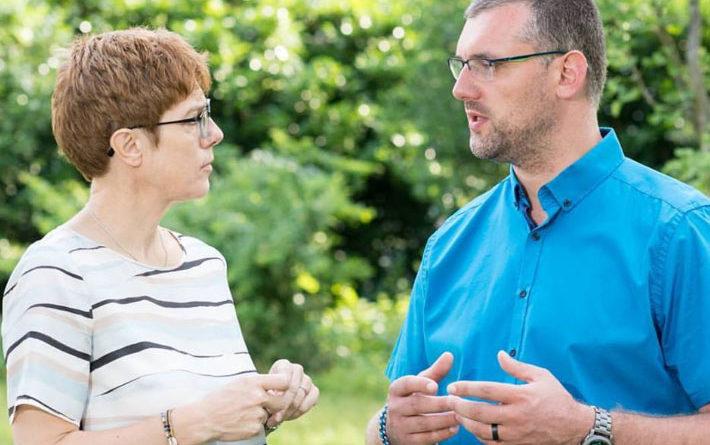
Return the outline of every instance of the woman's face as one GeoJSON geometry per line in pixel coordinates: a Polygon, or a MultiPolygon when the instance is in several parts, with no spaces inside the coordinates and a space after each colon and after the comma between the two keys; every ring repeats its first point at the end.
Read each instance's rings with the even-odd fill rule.
{"type": "MultiPolygon", "coordinates": [[[[169,202],[182,201],[203,197],[209,190],[209,176],[212,171],[213,147],[222,141],[224,135],[218,125],[210,118],[201,137],[198,123],[194,122],[162,125],[158,127],[159,144],[144,153],[145,170],[143,176],[144,182],[158,190],[169,202]]],[[[168,109],[161,117],[160,122],[166,122],[191,118],[200,114],[205,108],[207,101],[202,90],[198,88],[186,98],[168,109]]]]}

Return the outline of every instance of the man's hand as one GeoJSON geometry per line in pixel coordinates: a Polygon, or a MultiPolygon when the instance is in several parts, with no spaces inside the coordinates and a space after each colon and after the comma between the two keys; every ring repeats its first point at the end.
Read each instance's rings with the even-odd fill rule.
{"type": "Polygon", "coordinates": [[[450,396],[436,396],[438,384],[450,371],[453,361],[453,355],[449,353],[444,353],[427,369],[421,372],[416,376],[411,375],[402,377],[392,382],[389,388],[388,398],[387,433],[393,445],[418,445],[431,444],[448,439],[458,433],[458,423],[453,412],[449,409],[450,401],[450,396]]]}
{"type": "Polygon", "coordinates": [[[512,376],[528,384],[516,385],[492,382],[462,381],[451,383],[448,388],[449,395],[477,398],[497,403],[476,402],[457,397],[452,398],[450,407],[456,414],[457,421],[484,443],[497,443],[492,441],[492,424],[497,424],[499,440],[507,444],[578,444],[594,424],[594,412],[592,408],[575,401],[571,395],[547,369],[523,363],[512,358],[502,351],[497,354],[500,365],[503,370],[512,376]]]}

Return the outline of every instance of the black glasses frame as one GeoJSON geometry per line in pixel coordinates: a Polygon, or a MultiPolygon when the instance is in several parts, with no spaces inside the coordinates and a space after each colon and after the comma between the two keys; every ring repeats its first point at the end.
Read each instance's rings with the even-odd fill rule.
{"type": "Polygon", "coordinates": [[[560,55],[565,54],[569,51],[559,50],[555,50],[553,51],[539,52],[515,56],[499,58],[488,58],[476,57],[464,60],[457,57],[452,57],[448,59],[448,64],[454,78],[457,80],[465,65],[471,72],[471,67],[469,63],[473,61],[486,63],[488,68],[489,69],[493,68],[496,64],[510,62],[520,62],[535,57],[551,55],[560,55]],[[460,66],[460,70],[456,69],[460,66]],[[457,76],[456,72],[460,73],[457,76]]]}
{"type": "MultiPolygon", "coordinates": [[[[211,111],[210,100],[209,97],[206,101],[205,107],[195,116],[188,118],[178,120],[159,122],[153,125],[156,126],[175,124],[195,123],[199,125],[200,138],[204,139],[208,136],[206,127],[209,125],[209,120],[211,117],[211,111]]],[[[110,146],[107,151],[107,155],[111,157],[116,153],[110,146]]],[[[132,129],[148,127],[148,125],[136,125],[127,128],[132,129]]]]}

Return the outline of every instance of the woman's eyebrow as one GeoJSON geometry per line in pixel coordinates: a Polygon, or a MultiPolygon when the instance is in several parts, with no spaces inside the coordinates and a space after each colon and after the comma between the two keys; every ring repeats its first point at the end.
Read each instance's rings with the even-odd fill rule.
{"type": "Polygon", "coordinates": [[[192,114],[196,112],[201,111],[206,107],[207,103],[206,99],[205,102],[201,104],[197,105],[194,106],[184,112],[183,115],[186,117],[191,117],[192,114]]]}

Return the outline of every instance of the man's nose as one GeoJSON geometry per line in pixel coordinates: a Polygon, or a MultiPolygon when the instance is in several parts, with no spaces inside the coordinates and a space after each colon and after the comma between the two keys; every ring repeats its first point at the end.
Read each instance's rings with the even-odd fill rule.
{"type": "Polygon", "coordinates": [[[481,90],[477,82],[474,77],[468,69],[465,66],[461,71],[458,78],[457,78],[452,90],[452,95],[457,99],[462,101],[475,100],[480,99],[481,90]]]}

